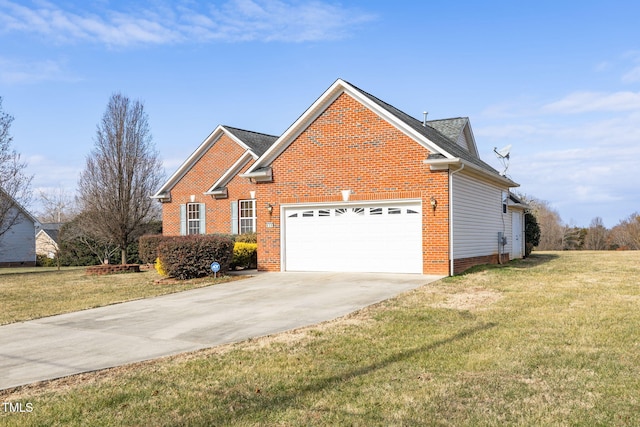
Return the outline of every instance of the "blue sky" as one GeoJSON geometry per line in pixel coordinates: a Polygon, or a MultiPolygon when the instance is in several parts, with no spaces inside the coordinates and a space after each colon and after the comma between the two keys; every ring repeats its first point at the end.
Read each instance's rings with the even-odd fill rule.
{"type": "Polygon", "coordinates": [[[640,209],[640,24],[640,3],[633,1],[406,1],[351,1],[235,0],[210,2],[149,0],[143,1],[80,1],[0,0],[0,90],[4,110],[16,117],[12,127],[15,147],[29,164],[35,190],[55,191],[61,187],[72,195],[110,96],[116,92],[144,101],[156,146],[170,175],[219,123],[278,136],[339,77],[420,119],[423,111],[429,111],[429,119],[469,116],[482,159],[501,169],[492,149],[512,144],[509,176],[522,185],[517,191],[549,202],[569,225],[587,226],[598,215],[609,228],[640,209]]]}

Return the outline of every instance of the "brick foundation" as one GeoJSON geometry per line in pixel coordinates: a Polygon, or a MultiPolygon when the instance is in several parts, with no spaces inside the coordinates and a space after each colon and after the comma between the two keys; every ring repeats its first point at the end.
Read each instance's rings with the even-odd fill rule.
{"type": "MultiPolygon", "coordinates": [[[[488,264],[499,264],[498,254],[493,254],[491,255],[474,257],[459,259],[454,260],[454,274],[459,274],[472,267],[477,265],[488,264]]],[[[509,255],[509,253],[502,254],[502,262],[505,263],[509,262],[509,255]]]]}

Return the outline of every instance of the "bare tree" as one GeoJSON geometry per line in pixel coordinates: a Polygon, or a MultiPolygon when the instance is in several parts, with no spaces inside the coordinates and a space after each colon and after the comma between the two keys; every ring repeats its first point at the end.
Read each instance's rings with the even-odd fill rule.
{"type": "Polygon", "coordinates": [[[560,216],[557,211],[550,207],[549,202],[532,198],[528,202],[531,206],[540,228],[540,238],[537,250],[562,250],[566,235],[566,230],[562,223],[560,216]]]}
{"type": "Polygon", "coordinates": [[[4,112],[2,108],[2,99],[0,96],[0,240],[15,225],[22,219],[17,205],[25,206],[29,204],[31,197],[31,183],[32,177],[26,175],[25,170],[27,166],[21,159],[20,155],[12,147],[12,143],[13,139],[10,133],[10,128],[14,118],[10,115],[4,112]]]}
{"type": "Polygon", "coordinates": [[[70,221],[74,216],[74,201],[72,196],[62,187],[58,187],[57,189],[50,191],[39,191],[39,197],[42,209],[38,214],[38,220],[43,223],[61,223],[70,221]]]}
{"type": "Polygon", "coordinates": [[[592,250],[606,250],[608,246],[608,236],[609,232],[604,225],[601,217],[594,217],[591,222],[585,239],[585,249],[592,250]]]}
{"type": "Polygon", "coordinates": [[[627,218],[623,220],[611,230],[611,235],[610,239],[613,245],[619,248],[635,250],[640,250],[640,213],[637,212],[632,214],[627,218]]]}
{"type": "Polygon", "coordinates": [[[113,94],[109,101],[101,122],[98,126],[94,148],[87,160],[79,181],[79,208],[90,220],[91,233],[115,244],[121,253],[121,262],[125,265],[127,257],[127,246],[140,236],[144,225],[156,214],[157,208],[150,197],[163,180],[161,160],[153,144],[148,122],[148,117],[141,102],[137,101],[133,102],[121,94],[113,94]]]}

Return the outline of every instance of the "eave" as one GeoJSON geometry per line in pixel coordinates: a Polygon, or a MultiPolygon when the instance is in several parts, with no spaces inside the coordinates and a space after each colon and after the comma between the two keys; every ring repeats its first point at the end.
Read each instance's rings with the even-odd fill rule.
{"type": "Polygon", "coordinates": [[[430,170],[435,171],[449,170],[452,166],[467,169],[467,170],[479,175],[486,179],[502,186],[511,187],[519,187],[519,184],[505,177],[490,173],[476,165],[460,158],[439,158],[435,159],[427,159],[422,162],[430,166],[430,170]]]}
{"type": "Polygon", "coordinates": [[[273,180],[272,167],[264,167],[251,172],[249,172],[239,175],[239,176],[244,178],[248,178],[254,182],[272,182],[273,180]]]}

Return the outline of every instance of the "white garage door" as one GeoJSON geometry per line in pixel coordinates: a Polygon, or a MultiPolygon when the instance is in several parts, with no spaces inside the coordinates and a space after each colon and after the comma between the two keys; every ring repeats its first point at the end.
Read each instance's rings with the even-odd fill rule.
{"type": "Polygon", "coordinates": [[[284,209],[284,266],[287,271],[388,272],[413,273],[422,273],[422,219],[420,202],[409,203],[324,206],[310,207],[289,207],[284,209]]]}

